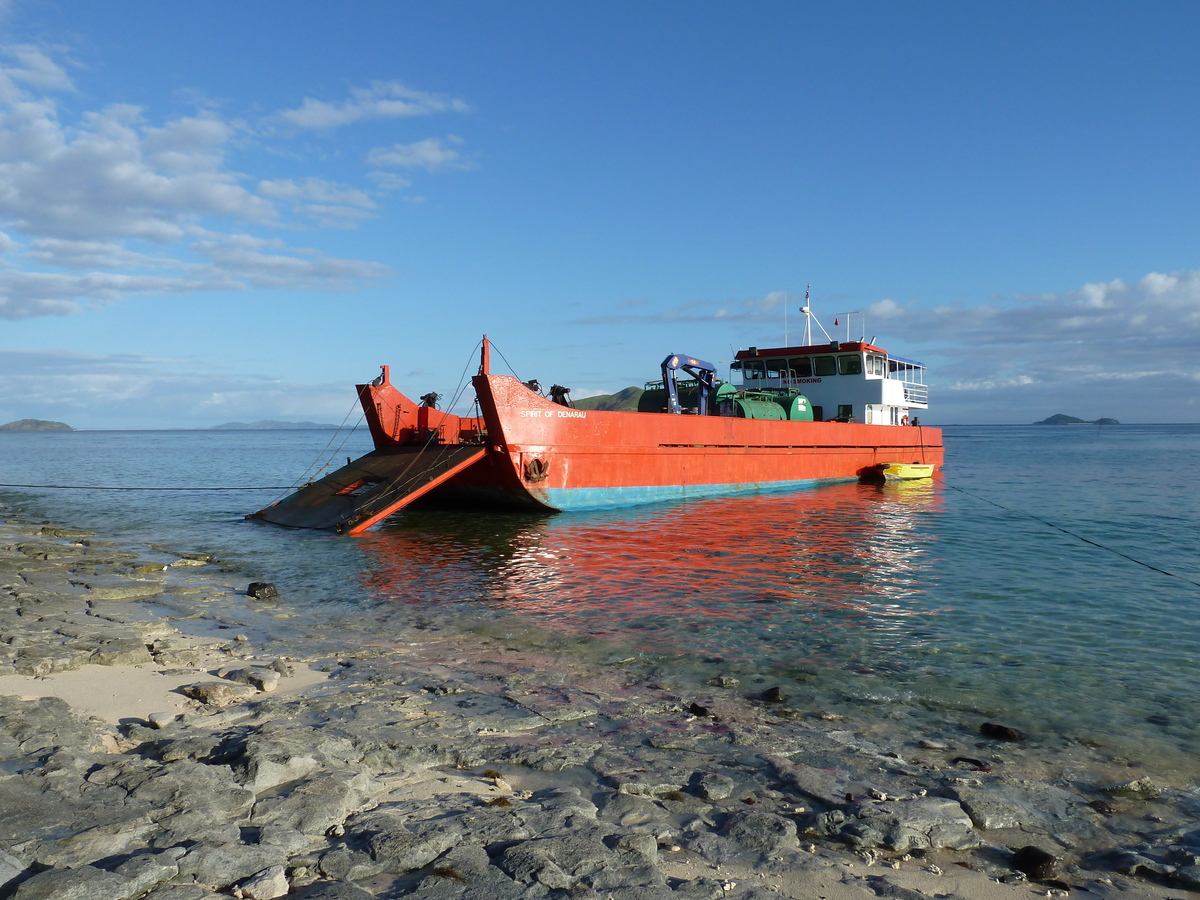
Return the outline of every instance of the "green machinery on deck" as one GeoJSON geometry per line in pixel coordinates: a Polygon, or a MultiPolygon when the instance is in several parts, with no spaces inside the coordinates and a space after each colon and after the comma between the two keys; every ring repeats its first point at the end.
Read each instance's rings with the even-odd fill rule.
{"type": "MultiPolygon", "coordinates": [[[[710,414],[749,419],[805,421],[814,421],[812,406],[804,395],[796,393],[779,393],[739,390],[727,383],[720,383],[710,402],[710,414]]],[[[638,402],[638,412],[666,412],[666,392],[661,382],[650,382],[638,402]]],[[[678,391],[680,405],[686,410],[695,410],[698,404],[699,387],[695,381],[679,382],[678,391]]]]}

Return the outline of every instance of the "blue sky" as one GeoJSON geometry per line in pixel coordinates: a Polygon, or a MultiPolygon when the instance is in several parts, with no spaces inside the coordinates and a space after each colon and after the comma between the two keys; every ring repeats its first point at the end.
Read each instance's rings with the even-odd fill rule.
{"type": "Polygon", "coordinates": [[[484,331],[521,377],[570,385],[579,396],[643,383],[669,351],[726,361],[735,347],[781,344],[808,282],[826,327],[844,310],[863,310],[867,338],[931,366],[931,423],[1025,423],[1058,412],[1142,422],[1200,421],[1200,103],[1200,5],[1193,3],[490,3],[97,3],[14,0],[0,3],[0,422],[35,416],[87,428],[195,427],[262,418],[340,421],[354,401],[352,386],[389,364],[405,392],[452,394],[484,331]]]}

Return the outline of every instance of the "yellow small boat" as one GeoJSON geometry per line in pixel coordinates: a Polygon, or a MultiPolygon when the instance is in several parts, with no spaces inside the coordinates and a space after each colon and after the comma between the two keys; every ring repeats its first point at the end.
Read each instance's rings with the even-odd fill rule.
{"type": "Polygon", "coordinates": [[[909,480],[931,478],[935,467],[931,464],[893,462],[879,463],[876,467],[883,479],[888,481],[899,480],[909,480]]]}

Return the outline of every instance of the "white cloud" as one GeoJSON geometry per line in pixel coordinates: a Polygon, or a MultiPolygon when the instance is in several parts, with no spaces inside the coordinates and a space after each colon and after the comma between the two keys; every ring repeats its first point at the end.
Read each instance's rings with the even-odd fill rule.
{"type": "Polygon", "coordinates": [[[403,168],[420,168],[430,171],[459,168],[470,168],[474,166],[474,162],[463,155],[458,148],[462,146],[464,142],[462,138],[449,134],[445,139],[429,138],[411,144],[396,144],[388,148],[374,148],[368,154],[367,159],[368,165],[403,168]]]}
{"type": "Polygon", "coordinates": [[[376,186],[380,191],[391,191],[400,190],[411,186],[411,181],[397,174],[389,172],[369,172],[367,176],[376,186]]]}
{"type": "Polygon", "coordinates": [[[13,230],[25,235],[78,239],[107,238],[137,238],[159,242],[176,242],[184,236],[187,226],[203,215],[267,224],[278,218],[274,206],[240,186],[236,174],[220,170],[220,133],[214,129],[201,129],[195,120],[177,123],[180,129],[156,129],[152,136],[159,146],[147,154],[139,109],[119,104],[85,116],[79,127],[65,129],[50,106],[22,104],[0,113],[0,214],[13,230]],[[184,132],[203,135],[190,154],[180,139],[184,132]],[[170,172],[154,167],[152,157],[169,162],[170,172]],[[168,150],[161,139],[167,131],[173,131],[173,146],[168,150]]]}
{"type": "MultiPolygon", "coordinates": [[[[74,92],[74,86],[66,71],[38,47],[26,44],[0,47],[0,53],[11,61],[8,65],[0,65],[0,102],[12,102],[19,98],[27,88],[43,91],[74,92]]],[[[0,7],[0,18],[7,11],[0,7]]]]}
{"type": "Polygon", "coordinates": [[[1017,298],[1016,302],[968,307],[910,308],[894,318],[894,327],[903,331],[905,336],[926,343],[941,342],[968,343],[974,347],[1006,346],[1039,347],[1054,345],[1061,352],[1101,345],[1130,347],[1140,341],[1157,340],[1194,342],[1200,338],[1200,270],[1171,274],[1150,273],[1132,285],[1118,279],[1107,283],[1094,283],[1066,293],[1017,298]]]}
{"type": "Polygon", "coordinates": [[[214,279],[225,277],[234,281],[226,287],[273,289],[316,289],[332,291],[350,291],[362,283],[387,277],[392,270],[380,263],[332,258],[310,249],[288,247],[280,241],[262,239],[243,234],[215,236],[195,242],[191,248],[212,262],[206,271],[214,279]]]}
{"type": "Polygon", "coordinates": [[[370,87],[352,89],[350,99],[339,102],[329,102],[306,97],[299,108],[278,112],[278,118],[296,128],[321,131],[333,129],[367,119],[413,117],[448,112],[468,113],[471,107],[460,99],[414,90],[396,81],[372,82],[370,87]]]}
{"type": "Polygon", "coordinates": [[[273,199],[293,201],[308,201],[324,203],[338,203],[356,206],[366,209],[376,208],[367,192],[315,178],[309,178],[299,181],[288,179],[259,182],[259,193],[273,199]]]}
{"type": "Polygon", "coordinates": [[[316,178],[309,178],[301,180],[284,179],[259,182],[258,190],[260,195],[288,205],[294,214],[332,227],[346,227],[374,216],[377,205],[368,193],[362,190],[316,178]]]}
{"type": "Polygon", "coordinates": [[[68,240],[56,238],[43,238],[31,241],[23,257],[28,261],[57,268],[78,269],[96,268],[116,270],[148,267],[155,268],[180,266],[178,260],[130,251],[118,242],[68,240]]]}
{"type": "MultiPolygon", "coordinates": [[[[391,275],[391,269],[379,263],[329,257],[319,251],[248,233],[256,231],[351,227],[376,215],[380,193],[409,186],[408,180],[391,173],[369,173],[378,191],[315,177],[254,179],[232,168],[228,156],[264,138],[249,126],[205,113],[151,123],[142,108],[117,102],[66,121],[52,95],[76,90],[65,70],[46,49],[22,45],[0,49],[0,227],[0,251],[7,267],[0,275],[0,319],[72,314],[131,295],[273,288],[344,291],[391,275]]],[[[352,91],[350,100],[337,105],[308,101],[282,118],[309,128],[366,118],[424,115],[469,109],[461,100],[411,90],[394,81],[352,91]]],[[[455,164],[454,138],[440,155],[426,147],[423,165],[433,168],[455,164]]]]}
{"type": "Polygon", "coordinates": [[[886,298],[867,306],[866,310],[866,314],[871,320],[881,319],[886,321],[895,318],[903,313],[902,307],[893,300],[886,298]]]}
{"type": "Polygon", "coordinates": [[[78,428],[137,428],[204,427],[234,420],[283,419],[341,422],[353,400],[344,384],[287,384],[271,378],[232,371],[210,358],[165,359],[131,354],[108,355],[0,350],[0,422],[35,417],[63,421],[78,428]]]}
{"type": "Polygon", "coordinates": [[[1195,421],[1195,361],[1200,355],[1200,270],[1168,274],[1151,273],[1130,284],[1122,280],[1087,284],[1063,294],[1046,294],[972,307],[946,306],[931,310],[909,306],[888,323],[889,336],[908,341],[931,365],[932,403],[940,421],[1033,421],[1059,411],[1086,418],[1108,416],[1135,421],[1195,421]]]}

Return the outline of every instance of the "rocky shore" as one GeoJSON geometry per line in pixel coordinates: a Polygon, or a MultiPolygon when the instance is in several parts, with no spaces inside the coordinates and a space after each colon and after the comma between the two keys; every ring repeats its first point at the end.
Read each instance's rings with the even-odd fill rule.
{"type": "Polygon", "coordinates": [[[1196,897],[1200,884],[1200,798],[1190,786],[1105,748],[1027,734],[976,717],[905,729],[902,708],[889,729],[818,708],[774,685],[726,676],[689,688],[631,659],[605,666],[496,635],[464,634],[422,625],[372,641],[351,635],[337,653],[273,655],[271,641],[241,633],[227,609],[287,615],[282,598],[254,599],[215,576],[207,557],[110,544],[88,533],[12,517],[0,529],[0,898],[84,900],[199,900],[203,898],[530,898],[664,900],[1077,896],[1196,897]]]}

